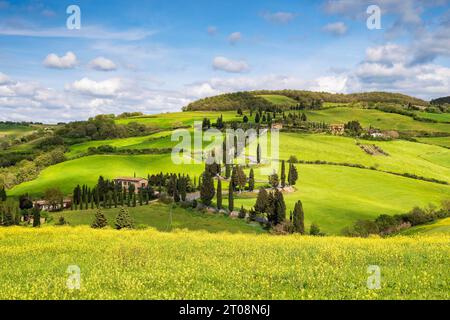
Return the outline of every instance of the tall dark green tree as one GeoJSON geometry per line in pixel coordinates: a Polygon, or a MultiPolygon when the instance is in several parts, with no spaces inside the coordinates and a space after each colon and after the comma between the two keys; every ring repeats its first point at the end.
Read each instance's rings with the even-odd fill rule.
{"type": "Polygon", "coordinates": [[[98,209],[96,212],[94,220],[91,226],[93,228],[98,229],[105,228],[107,225],[107,220],[101,209],[98,209]]]}
{"type": "Polygon", "coordinates": [[[267,212],[267,209],[269,205],[269,196],[265,188],[260,188],[259,191],[257,198],[256,203],[254,207],[256,212],[261,214],[267,212]]]}
{"type": "Polygon", "coordinates": [[[214,197],[215,193],[214,182],[213,178],[209,172],[205,171],[202,176],[202,182],[200,190],[200,197],[203,204],[207,206],[211,205],[211,202],[214,197]]]}
{"type": "Polygon", "coordinates": [[[218,180],[217,189],[217,209],[221,210],[222,208],[222,185],[220,177],[218,180]]]}
{"type": "Polygon", "coordinates": [[[40,218],[41,218],[40,209],[37,207],[33,207],[32,211],[33,221],[33,227],[39,227],[41,225],[40,218]]]}
{"type": "Polygon", "coordinates": [[[301,201],[299,200],[295,205],[293,215],[293,220],[294,232],[300,233],[301,234],[305,234],[304,215],[303,206],[301,201]]]}
{"type": "Polygon", "coordinates": [[[5,188],[3,185],[2,188],[0,190],[0,201],[6,201],[7,197],[6,190],[5,192],[5,188]]]}
{"type": "Polygon", "coordinates": [[[281,169],[281,185],[283,189],[286,185],[286,175],[285,160],[282,160],[281,169]]]}
{"type": "Polygon", "coordinates": [[[230,179],[231,175],[231,166],[230,164],[226,164],[225,170],[226,168],[225,175],[226,179],[230,179]]]}
{"type": "Polygon", "coordinates": [[[253,167],[250,171],[249,175],[249,179],[248,184],[249,188],[248,188],[251,193],[254,190],[255,186],[255,179],[253,167]]]}
{"type": "Polygon", "coordinates": [[[115,228],[119,230],[122,229],[133,229],[134,227],[134,223],[127,209],[123,207],[122,207],[119,212],[119,213],[116,218],[115,227],[115,228]]]}
{"type": "Polygon", "coordinates": [[[298,179],[298,174],[296,166],[294,164],[290,163],[289,167],[288,180],[289,185],[295,185],[298,179]]]}
{"type": "Polygon", "coordinates": [[[234,209],[234,191],[231,183],[229,184],[228,197],[228,207],[229,211],[233,211],[234,209]]]}
{"type": "Polygon", "coordinates": [[[261,162],[261,147],[259,143],[258,142],[257,149],[257,163],[260,164],[261,162]]]}

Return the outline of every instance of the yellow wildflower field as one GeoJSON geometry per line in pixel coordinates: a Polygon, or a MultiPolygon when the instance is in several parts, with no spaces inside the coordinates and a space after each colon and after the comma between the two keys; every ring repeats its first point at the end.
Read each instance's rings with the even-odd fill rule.
{"type": "Polygon", "coordinates": [[[327,237],[254,235],[179,231],[165,233],[154,230],[125,231],[105,230],[94,230],[87,227],[47,227],[38,229],[14,227],[0,229],[0,299],[450,299],[450,235],[359,239],[336,237],[327,237]],[[68,273],[69,266],[79,268],[79,288],[68,285],[73,276],[68,273]],[[373,276],[370,265],[379,268],[379,289],[367,287],[373,276]]]}

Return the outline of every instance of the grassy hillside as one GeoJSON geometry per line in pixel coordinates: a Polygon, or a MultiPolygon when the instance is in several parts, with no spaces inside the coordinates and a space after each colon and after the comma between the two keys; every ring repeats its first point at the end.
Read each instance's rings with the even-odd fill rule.
{"type": "MultiPolygon", "coordinates": [[[[171,206],[157,202],[146,206],[140,206],[128,208],[130,215],[133,219],[136,226],[143,225],[148,226],[163,232],[173,231],[179,229],[194,231],[204,230],[210,232],[249,233],[261,233],[265,231],[258,225],[247,224],[244,220],[231,219],[221,215],[202,213],[193,210],[177,207],[171,208],[171,206]]],[[[57,222],[60,216],[64,216],[66,220],[71,226],[86,225],[90,225],[94,219],[96,210],[85,210],[81,211],[68,211],[61,213],[53,213],[53,222],[57,222]]],[[[114,227],[115,219],[120,209],[108,209],[103,212],[108,221],[109,226],[114,227]]]]}
{"type": "Polygon", "coordinates": [[[273,105],[277,105],[290,106],[290,104],[278,103],[282,100],[297,104],[302,102],[308,105],[315,100],[322,100],[323,102],[338,103],[379,103],[392,103],[404,105],[413,104],[411,105],[427,106],[429,103],[423,100],[397,93],[375,92],[348,94],[335,94],[324,92],[318,92],[299,90],[259,90],[261,91],[244,92],[220,95],[198,100],[185,107],[185,111],[204,110],[231,110],[256,108],[273,105]],[[281,96],[287,98],[279,98],[281,96]]]}
{"type": "Polygon", "coordinates": [[[204,111],[200,112],[185,112],[169,113],[154,115],[150,115],[120,119],[115,119],[116,123],[121,124],[127,124],[131,122],[135,122],[159,129],[163,129],[163,130],[176,128],[188,126],[192,126],[195,121],[202,121],[205,117],[210,119],[214,123],[218,117],[222,114],[225,122],[226,121],[238,120],[243,121],[238,116],[236,112],[213,112],[204,111]]]}
{"type": "Polygon", "coordinates": [[[321,135],[288,133],[280,133],[280,159],[288,160],[291,155],[295,155],[299,160],[312,161],[318,160],[341,163],[361,164],[367,167],[374,167],[380,170],[389,171],[399,173],[409,173],[450,182],[450,163],[444,159],[450,159],[450,150],[436,146],[410,142],[401,140],[387,142],[356,140],[352,138],[325,135],[321,135]],[[366,144],[375,144],[389,154],[389,156],[373,156],[366,153],[355,143],[366,144]]]}
{"type": "Polygon", "coordinates": [[[416,115],[422,118],[428,119],[440,122],[444,122],[449,123],[450,121],[450,113],[437,113],[421,112],[417,112],[416,115]]]}
{"type": "Polygon", "coordinates": [[[10,228],[0,228],[0,265],[0,299],[235,299],[449,299],[450,259],[450,236],[401,237],[388,239],[317,238],[296,236],[276,237],[265,235],[237,235],[188,232],[163,233],[155,231],[135,231],[93,230],[86,227],[49,227],[40,229],[10,228]],[[81,270],[81,289],[73,292],[66,288],[67,267],[76,264],[81,270]],[[380,266],[382,277],[380,290],[369,290],[367,286],[369,265],[380,266]]]}
{"type": "Polygon", "coordinates": [[[353,120],[358,120],[363,127],[367,128],[371,126],[377,128],[384,130],[413,131],[441,132],[450,133],[450,124],[440,123],[430,123],[417,121],[407,116],[396,114],[388,113],[373,109],[364,109],[345,107],[338,108],[331,108],[323,110],[306,111],[309,120],[314,121],[330,123],[346,123],[353,120]]]}
{"type": "Polygon", "coordinates": [[[35,130],[35,128],[31,126],[16,124],[10,124],[0,123],[0,138],[10,137],[14,138],[18,138],[29,133],[30,133],[35,130]]]}
{"type": "MultiPolygon", "coordinates": [[[[285,193],[284,197],[287,205],[287,213],[293,209],[296,201],[302,200],[305,212],[305,220],[308,227],[312,222],[318,223],[325,233],[339,234],[343,228],[360,219],[373,219],[382,214],[398,214],[407,212],[415,206],[425,207],[430,203],[439,206],[442,200],[449,199],[450,195],[450,186],[415,180],[375,171],[354,168],[334,166],[306,165],[298,166],[299,174],[299,180],[296,185],[297,191],[293,193],[285,193]]],[[[235,200],[237,209],[242,205],[248,208],[254,207],[256,195],[246,195],[235,200]]],[[[261,176],[259,170],[255,170],[257,178],[267,181],[267,177],[261,176]]]]}
{"type": "Polygon", "coordinates": [[[263,98],[271,103],[275,105],[286,106],[294,106],[298,105],[298,101],[295,100],[291,98],[281,95],[261,95],[257,97],[259,97],[263,98]]]}
{"type": "Polygon", "coordinates": [[[441,146],[448,148],[450,148],[450,137],[433,137],[431,138],[417,138],[417,140],[423,143],[436,145],[441,146]]]}
{"type": "Polygon", "coordinates": [[[139,137],[134,137],[118,139],[104,140],[90,141],[70,146],[70,152],[66,153],[68,157],[71,158],[87,152],[89,148],[93,147],[97,147],[105,145],[109,145],[115,147],[119,149],[136,149],[159,148],[166,148],[175,144],[171,142],[170,136],[171,138],[172,131],[163,131],[151,135],[139,137]]]}
{"type": "Polygon", "coordinates": [[[101,155],[85,157],[61,163],[50,167],[42,171],[37,179],[17,186],[10,190],[9,194],[17,196],[24,193],[29,193],[35,195],[42,194],[46,188],[53,187],[57,187],[66,193],[71,193],[74,187],[78,184],[83,184],[94,185],[97,181],[99,174],[109,179],[121,176],[133,176],[135,172],[137,176],[146,177],[148,173],[170,172],[179,173],[189,173],[191,177],[200,175],[204,167],[203,165],[181,166],[173,164],[169,155],[137,155],[133,156],[121,155],[101,155]]]}
{"type": "Polygon", "coordinates": [[[403,235],[409,235],[407,236],[422,234],[450,234],[450,218],[446,218],[448,219],[443,219],[434,223],[431,224],[418,226],[408,229],[401,233],[403,235]]]}

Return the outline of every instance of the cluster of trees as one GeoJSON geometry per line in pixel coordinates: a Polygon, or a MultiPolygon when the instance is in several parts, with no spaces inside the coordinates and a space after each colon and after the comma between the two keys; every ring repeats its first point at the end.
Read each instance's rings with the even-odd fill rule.
{"type": "Polygon", "coordinates": [[[360,136],[363,131],[363,129],[359,121],[353,120],[355,121],[351,121],[345,124],[345,127],[344,127],[347,134],[353,136],[360,136]]]}
{"type": "Polygon", "coordinates": [[[289,167],[287,176],[286,174],[286,164],[285,160],[282,160],[281,167],[281,173],[280,177],[277,173],[273,173],[273,174],[269,176],[269,185],[273,186],[272,187],[272,188],[276,188],[280,186],[280,184],[283,189],[286,185],[291,185],[289,186],[295,185],[298,179],[298,172],[296,167],[293,162],[289,161],[289,167]]]}
{"type": "Polygon", "coordinates": [[[49,166],[65,161],[66,159],[63,148],[57,148],[50,151],[41,153],[34,158],[34,160],[23,160],[13,166],[6,168],[0,168],[0,184],[10,188],[21,183],[35,179],[43,169],[49,166]]]}
{"type": "Polygon", "coordinates": [[[146,187],[140,187],[136,190],[135,184],[131,184],[127,187],[113,181],[107,180],[100,176],[97,184],[95,187],[91,188],[86,185],[82,186],[78,185],[73,189],[72,208],[74,210],[85,210],[103,207],[104,208],[109,208],[121,206],[136,207],[138,202],[141,207],[145,203],[147,206],[148,202],[156,197],[153,188],[149,185],[146,187]]]}
{"type": "Polygon", "coordinates": [[[359,220],[351,227],[345,228],[342,232],[344,236],[361,237],[367,237],[370,235],[379,235],[383,236],[393,234],[405,229],[420,225],[431,223],[439,219],[450,217],[450,200],[442,201],[442,208],[438,210],[435,206],[431,205],[427,208],[424,209],[416,207],[407,213],[393,216],[389,215],[381,215],[374,220],[359,220]]]}
{"type": "Polygon", "coordinates": [[[142,124],[135,122],[131,122],[125,125],[118,124],[114,121],[115,115],[99,115],[86,121],[80,121],[69,123],[58,129],[55,133],[56,135],[66,139],[70,139],[75,141],[92,140],[102,140],[135,136],[141,136],[151,134],[154,130],[142,124]]]}
{"type": "Polygon", "coordinates": [[[267,100],[247,92],[239,92],[233,93],[220,95],[213,97],[204,98],[191,103],[187,106],[183,108],[183,111],[222,111],[237,110],[240,108],[244,110],[249,110],[252,108],[260,108],[264,110],[272,110],[275,106],[269,102],[267,100]]]}
{"type": "Polygon", "coordinates": [[[5,226],[9,226],[20,225],[23,217],[23,221],[28,221],[32,218],[34,227],[40,227],[40,222],[41,216],[47,217],[48,213],[47,212],[43,212],[37,207],[33,207],[33,203],[31,199],[27,194],[20,196],[18,200],[14,198],[6,196],[6,193],[0,191],[0,225],[5,226]]]}
{"type": "MultiPolygon", "coordinates": [[[[128,211],[125,207],[121,207],[115,221],[114,227],[118,230],[125,229],[134,229],[134,222],[128,211]]],[[[101,209],[97,209],[94,219],[91,225],[92,228],[97,229],[102,229],[108,226],[108,222],[106,217],[101,209]]]]}

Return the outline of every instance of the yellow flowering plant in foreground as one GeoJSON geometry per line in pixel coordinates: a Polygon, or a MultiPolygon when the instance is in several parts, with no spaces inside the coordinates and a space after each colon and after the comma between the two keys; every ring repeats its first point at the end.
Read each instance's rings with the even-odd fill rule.
{"type": "Polygon", "coordinates": [[[168,233],[151,230],[132,231],[94,230],[87,227],[45,227],[38,229],[14,227],[0,229],[0,299],[450,299],[450,235],[444,235],[365,239],[337,237],[281,236],[194,232],[180,230],[168,233]],[[374,275],[369,272],[371,265],[379,269],[379,288],[370,288],[368,284],[374,275]],[[72,275],[66,272],[71,265],[79,268],[78,287],[69,286],[72,275]]]}

